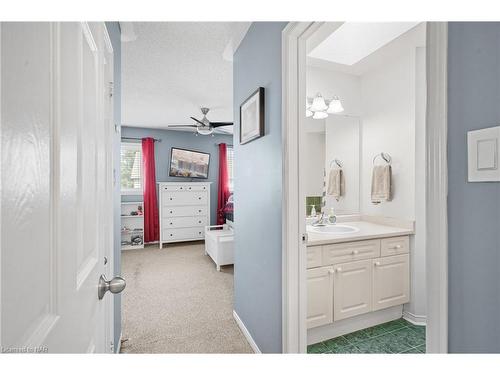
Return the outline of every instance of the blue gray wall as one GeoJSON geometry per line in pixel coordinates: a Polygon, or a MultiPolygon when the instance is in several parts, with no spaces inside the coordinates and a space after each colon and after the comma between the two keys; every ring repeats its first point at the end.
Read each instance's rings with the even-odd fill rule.
{"type": "Polygon", "coordinates": [[[448,196],[449,272],[449,352],[500,352],[500,205],[500,182],[481,183],[467,183],[467,150],[466,139],[467,131],[500,125],[500,23],[466,23],[449,23],[448,76],[448,151],[449,191],[448,196]]]}
{"type": "MultiPolygon", "coordinates": [[[[119,127],[121,124],[121,34],[120,27],[118,22],[105,22],[112,43],[114,54],[114,121],[119,127]]],[[[114,187],[114,199],[113,203],[114,211],[113,240],[114,238],[114,259],[113,263],[115,275],[121,275],[121,254],[120,243],[121,239],[120,226],[120,184],[116,183],[114,187]]],[[[119,342],[121,333],[121,295],[114,295],[114,346],[116,350],[119,346],[119,342]]],[[[114,166],[116,181],[120,181],[120,133],[115,131],[113,139],[113,150],[114,166]]]]}
{"type": "Polygon", "coordinates": [[[235,237],[234,308],[262,352],[282,352],[282,196],[281,93],[282,89],[281,42],[282,31],[287,23],[275,22],[255,22],[251,26],[235,54],[233,64],[233,93],[235,128],[234,156],[235,160],[235,237]],[[265,136],[244,145],[239,145],[239,105],[260,86],[265,87],[265,136]]]}
{"type": "MultiPolygon", "coordinates": [[[[169,177],[170,156],[172,147],[184,148],[203,152],[210,153],[209,177],[207,180],[193,179],[195,181],[212,182],[210,199],[211,211],[210,215],[212,224],[215,225],[216,221],[218,174],[219,163],[218,162],[218,147],[215,143],[220,143],[233,144],[233,137],[229,135],[201,136],[195,136],[195,133],[167,130],[126,127],[122,127],[122,137],[152,137],[163,141],[155,143],[155,154],[156,180],[159,182],[171,182],[175,181],[184,182],[189,182],[191,179],[176,177],[169,177]]],[[[132,195],[125,195],[121,197],[123,201],[133,201],[142,200],[142,195],[138,196],[132,195]]]]}

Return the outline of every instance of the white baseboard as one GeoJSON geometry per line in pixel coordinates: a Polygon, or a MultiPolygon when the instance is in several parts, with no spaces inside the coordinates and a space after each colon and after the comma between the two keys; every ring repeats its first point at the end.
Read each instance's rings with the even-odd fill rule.
{"type": "Polygon", "coordinates": [[[422,315],[416,315],[411,313],[407,311],[404,311],[403,314],[403,319],[404,319],[415,325],[424,326],[426,326],[426,316],[422,315]]]}
{"type": "Polygon", "coordinates": [[[233,310],[233,316],[240,329],[251,347],[255,353],[260,354],[262,353],[248,330],[236,312],[236,311],[233,310]]]}
{"type": "Polygon", "coordinates": [[[115,352],[115,354],[119,354],[121,349],[122,335],[122,333],[121,333],[119,338],[117,348],[115,352]]]}

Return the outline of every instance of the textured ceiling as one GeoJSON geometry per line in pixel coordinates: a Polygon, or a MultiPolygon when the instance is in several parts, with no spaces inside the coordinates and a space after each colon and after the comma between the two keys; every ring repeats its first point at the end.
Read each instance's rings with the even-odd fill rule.
{"type": "Polygon", "coordinates": [[[134,41],[122,42],[122,124],[129,126],[160,128],[166,128],[170,124],[192,124],[191,116],[202,118],[199,107],[209,107],[210,111],[207,117],[212,121],[233,121],[232,92],[232,51],[239,43],[247,31],[249,23],[221,22],[141,22],[131,24],[136,37],[134,41]]]}

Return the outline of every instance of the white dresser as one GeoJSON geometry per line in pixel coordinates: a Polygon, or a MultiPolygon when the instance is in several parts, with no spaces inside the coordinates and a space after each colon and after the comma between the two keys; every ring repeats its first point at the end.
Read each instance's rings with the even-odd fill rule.
{"type": "Polygon", "coordinates": [[[199,240],[204,240],[204,227],[210,225],[210,182],[191,182],[187,183],[173,182],[162,182],[157,184],[159,185],[159,205],[160,227],[160,249],[164,243],[199,240]]]}

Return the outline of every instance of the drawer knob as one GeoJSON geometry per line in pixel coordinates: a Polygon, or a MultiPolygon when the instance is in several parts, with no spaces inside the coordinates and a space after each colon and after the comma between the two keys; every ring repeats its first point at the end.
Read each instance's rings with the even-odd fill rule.
{"type": "Polygon", "coordinates": [[[191,187],[189,187],[189,190],[191,190],[191,187]]]}
{"type": "Polygon", "coordinates": [[[201,212],[201,208],[200,210],[197,211],[200,212],[201,212]]]}
{"type": "Polygon", "coordinates": [[[168,198],[170,199],[171,202],[172,200],[172,198],[168,198]]]}
{"type": "Polygon", "coordinates": [[[198,197],[199,200],[201,200],[201,197],[198,197]]]}
{"type": "Polygon", "coordinates": [[[400,245],[396,245],[391,248],[395,249],[399,249],[403,247],[400,245]]]}
{"type": "Polygon", "coordinates": [[[374,266],[380,266],[380,262],[376,261],[378,262],[374,262],[374,266]]]}
{"type": "Polygon", "coordinates": [[[360,252],[357,250],[353,250],[352,253],[352,255],[356,255],[360,252]]]}
{"type": "Polygon", "coordinates": [[[197,222],[201,223],[201,221],[199,221],[197,222]]]}
{"type": "Polygon", "coordinates": [[[170,237],[174,236],[172,235],[174,234],[170,234],[170,237]]]}
{"type": "Polygon", "coordinates": [[[173,225],[172,221],[171,223],[170,221],[170,225],[173,225]]]}
{"type": "Polygon", "coordinates": [[[327,272],[330,274],[334,274],[335,272],[336,271],[332,269],[327,272]]]}
{"type": "Polygon", "coordinates": [[[170,211],[171,215],[173,212],[174,211],[170,211]]]}
{"type": "Polygon", "coordinates": [[[340,267],[339,267],[335,270],[338,272],[342,272],[342,268],[340,267]]]}

